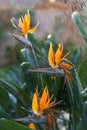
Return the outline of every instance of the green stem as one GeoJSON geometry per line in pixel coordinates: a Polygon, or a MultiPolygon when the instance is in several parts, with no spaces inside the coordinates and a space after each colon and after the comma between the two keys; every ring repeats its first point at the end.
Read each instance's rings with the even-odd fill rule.
{"type": "Polygon", "coordinates": [[[28,35],[26,34],[24,36],[28,41],[28,35]]]}
{"type": "MultiPolygon", "coordinates": [[[[37,67],[38,69],[39,67],[39,66],[38,62],[34,49],[32,45],[32,42],[30,47],[29,45],[29,48],[31,51],[33,55],[34,60],[37,67]]],[[[41,74],[39,76],[41,83],[44,89],[44,87],[43,82],[41,74]]],[[[28,34],[24,35],[24,36],[28,41],[28,35],[26,35],[28,34]]]]}
{"type": "MultiPolygon", "coordinates": [[[[33,47],[31,43],[31,46],[29,46],[33,55],[34,60],[37,67],[38,69],[39,67],[39,66],[37,58],[33,47]]],[[[41,74],[39,74],[39,76],[41,83],[44,89],[44,87],[43,82],[41,74]]]]}

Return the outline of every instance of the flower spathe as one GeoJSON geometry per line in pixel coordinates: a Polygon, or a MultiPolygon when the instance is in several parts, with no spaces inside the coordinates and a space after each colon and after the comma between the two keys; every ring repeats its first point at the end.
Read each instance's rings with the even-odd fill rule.
{"type": "Polygon", "coordinates": [[[51,66],[54,67],[57,65],[59,65],[59,64],[62,60],[63,48],[63,44],[59,43],[58,48],[55,54],[53,48],[52,43],[50,43],[50,46],[48,54],[48,60],[51,66]]]}
{"type": "Polygon", "coordinates": [[[29,33],[33,33],[37,30],[39,23],[37,23],[37,25],[35,27],[31,28],[30,29],[31,21],[29,10],[28,10],[26,14],[25,13],[24,17],[20,17],[18,21],[18,24],[14,22],[16,21],[12,20],[11,20],[13,24],[14,27],[16,27],[16,29],[24,35],[27,35],[29,33]]]}
{"type": "Polygon", "coordinates": [[[41,97],[39,97],[38,89],[36,89],[36,91],[33,96],[32,103],[32,108],[33,112],[37,115],[41,115],[43,112],[47,110],[53,106],[54,106],[55,102],[56,101],[51,101],[53,97],[54,96],[49,97],[49,93],[47,88],[46,86],[43,92],[41,97]]]}

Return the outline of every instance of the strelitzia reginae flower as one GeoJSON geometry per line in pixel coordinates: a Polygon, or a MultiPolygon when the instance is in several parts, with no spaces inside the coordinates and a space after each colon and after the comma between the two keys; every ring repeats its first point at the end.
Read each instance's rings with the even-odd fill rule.
{"type": "Polygon", "coordinates": [[[47,88],[46,86],[43,92],[41,97],[39,97],[38,89],[36,89],[36,91],[33,96],[32,103],[32,108],[33,112],[37,115],[40,115],[44,113],[44,111],[48,110],[49,109],[53,106],[55,105],[55,101],[51,101],[53,97],[53,94],[50,98],[49,95],[49,93],[47,88]]]}
{"type": "Polygon", "coordinates": [[[54,113],[56,112],[60,112],[58,110],[52,109],[51,109],[55,104],[56,106],[56,101],[55,100],[53,101],[52,102],[53,94],[50,98],[49,93],[47,87],[45,87],[41,97],[39,96],[38,89],[36,89],[36,91],[33,96],[32,103],[32,108],[33,112],[37,115],[35,116],[44,116],[46,119],[46,123],[47,121],[46,125],[46,129],[49,130],[53,130],[55,127],[55,117],[54,113]]]}
{"type": "Polygon", "coordinates": [[[63,58],[63,51],[64,49],[63,44],[59,43],[58,46],[58,48],[55,54],[53,48],[52,43],[50,43],[50,46],[48,54],[48,59],[49,63],[52,68],[58,68],[64,71],[64,74],[67,75],[67,76],[72,83],[72,77],[69,71],[67,70],[70,70],[75,66],[71,63],[73,62],[71,62],[65,57],[70,53],[67,53],[63,58]]]}
{"type": "Polygon", "coordinates": [[[52,101],[53,97],[53,95],[51,96],[50,97],[48,89],[46,86],[43,91],[41,97],[38,91],[38,88],[36,88],[36,90],[34,94],[33,93],[32,104],[32,114],[30,109],[31,116],[26,117],[18,119],[15,120],[18,121],[23,121],[28,119],[26,118],[31,118],[32,121],[35,121],[31,123],[29,123],[28,127],[32,129],[32,130],[36,130],[36,125],[38,124],[35,124],[35,123],[36,118],[37,120],[40,119],[42,123],[40,124],[43,124],[44,130],[54,130],[55,128],[55,122],[57,117],[55,117],[55,113],[58,113],[63,114],[63,112],[58,111],[60,110],[52,109],[53,105],[54,106],[62,102],[63,101],[58,102],[54,101],[56,100],[52,101]],[[35,120],[34,119],[35,117],[35,120]]]}
{"type": "Polygon", "coordinates": [[[31,20],[29,11],[27,11],[27,13],[23,16],[25,17],[20,17],[18,21],[18,23],[13,17],[11,20],[12,23],[15,28],[24,35],[27,35],[29,33],[33,33],[37,30],[39,23],[36,24],[38,25],[34,26],[36,27],[30,28],[31,20]]]}

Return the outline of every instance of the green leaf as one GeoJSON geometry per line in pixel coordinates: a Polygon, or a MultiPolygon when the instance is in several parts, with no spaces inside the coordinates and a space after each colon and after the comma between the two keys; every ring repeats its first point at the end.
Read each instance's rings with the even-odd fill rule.
{"type": "Polygon", "coordinates": [[[83,107],[83,117],[82,117],[84,124],[84,125],[87,130],[87,103],[85,103],[83,107]]]}
{"type": "Polygon", "coordinates": [[[66,77],[66,82],[68,94],[69,96],[70,104],[72,108],[73,111],[74,107],[73,109],[74,106],[74,99],[73,95],[72,86],[70,83],[69,79],[67,78],[66,77]]]}
{"type": "Polygon", "coordinates": [[[80,65],[81,59],[81,53],[82,55],[81,47],[79,47],[75,49],[73,53],[72,61],[74,65],[78,67],[79,63],[80,65]]]}
{"type": "Polygon", "coordinates": [[[78,113],[79,113],[80,110],[80,115],[83,107],[83,102],[81,97],[81,93],[83,89],[81,83],[77,72],[75,68],[74,71],[74,76],[73,89],[74,98],[76,105],[78,113]],[[76,97],[78,98],[75,98],[76,97]]]}
{"type": "Polygon", "coordinates": [[[6,88],[3,88],[0,84],[0,104],[1,104],[6,107],[8,106],[9,100],[8,92],[4,89],[6,88]]]}
{"type": "Polygon", "coordinates": [[[0,79],[0,84],[12,94],[25,106],[25,103],[22,95],[21,92],[12,85],[9,83],[8,83],[4,80],[0,79]]]}
{"type": "Polygon", "coordinates": [[[84,102],[87,101],[87,88],[85,88],[81,93],[82,98],[84,102]]]}
{"type": "Polygon", "coordinates": [[[75,79],[79,93],[80,94],[82,92],[83,88],[81,83],[77,72],[75,68],[74,69],[74,73],[75,77],[74,75],[75,79]]]}
{"type": "Polygon", "coordinates": [[[86,87],[87,83],[87,72],[86,74],[87,70],[87,49],[85,52],[85,57],[82,59],[83,61],[84,62],[80,63],[79,72],[79,76],[82,84],[84,88],[86,87]]]}
{"type": "MultiPolygon", "coordinates": [[[[20,66],[14,66],[16,65],[8,67],[7,67],[3,70],[5,74],[5,78],[4,76],[3,79],[7,79],[7,81],[10,81],[18,85],[19,87],[23,87],[23,76],[21,75],[22,71],[20,66]]],[[[1,78],[2,78],[2,77],[1,76],[1,78]]]]}
{"type": "Polygon", "coordinates": [[[82,120],[78,123],[77,128],[76,130],[86,130],[84,126],[83,121],[82,120]]]}
{"type": "Polygon", "coordinates": [[[5,111],[0,108],[0,118],[2,118],[11,119],[10,115],[5,112],[5,111]]]}
{"type": "Polygon", "coordinates": [[[72,19],[76,26],[77,26],[78,30],[84,41],[85,45],[87,45],[87,34],[85,28],[85,27],[82,21],[79,13],[78,12],[74,12],[72,15],[72,19]]]}
{"type": "Polygon", "coordinates": [[[30,129],[26,126],[22,125],[12,121],[4,119],[1,119],[0,122],[0,130],[32,130],[30,129]]]}
{"type": "Polygon", "coordinates": [[[25,64],[32,66],[30,67],[34,68],[35,67],[33,58],[31,53],[29,49],[25,48],[23,48],[22,50],[21,48],[21,53],[23,57],[24,60],[23,63],[21,63],[22,68],[25,64]]]}

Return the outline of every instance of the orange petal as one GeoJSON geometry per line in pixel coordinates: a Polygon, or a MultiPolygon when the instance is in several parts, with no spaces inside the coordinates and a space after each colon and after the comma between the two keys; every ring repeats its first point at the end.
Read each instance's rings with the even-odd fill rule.
{"type": "Polygon", "coordinates": [[[57,66],[61,61],[62,56],[63,52],[63,44],[59,43],[58,48],[55,55],[55,60],[57,66]]]}
{"type": "Polygon", "coordinates": [[[33,96],[32,103],[32,109],[36,115],[37,114],[38,114],[40,110],[39,107],[39,98],[36,92],[35,92],[33,96]]]}
{"type": "Polygon", "coordinates": [[[26,15],[26,18],[28,29],[30,29],[30,15],[29,10],[26,15]]]}
{"type": "Polygon", "coordinates": [[[19,18],[19,22],[18,25],[21,29],[23,26],[23,22],[21,18],[19,18]]]}
{"type": "Polygon", "coordinates": [[[74,67],[72,65],[68,64],[62,64],[63,67],[67,69],[72,69],[74,67]]]}
{"type": "Polygon", "coordinates": [[[37,30],[39,23],[39,21],[36,26],[31,29],[28,30],[28,33],[33,33],[37,30]]]}
{"type": "Polygon", "coordinates": [[[40,107],[41,111],[42,111],[48,108],[49,104],[49,93],[47,88],[46,86],[43,92],[42,96],[40,100],[40,107]]]}
{"type": "Polygon", "coordinates": [[[42,95],[40,99],[40,105],[41,105],[45,104],[48,99],[48,91],[46,86],[45,88],[42,95]]]}
{"type": "Polygon", "coordinates": [[[27,17],[25,14],[23,21],[22,32],[23,34],[27,34],[29,29],[29,25],[26,17],[27,17]]]}
{"type": "Polygon", "coordinates": [[[51,42],[50,45],[50,46],[48,54],[48,60],[51,66],[54,67],[55,65],[55,58],[53,49],[52,44],[51,42]]]}
{"type": "Polygon", "coordinates": [[[27,33],[30,28],[30,17],[29,10],[26,15],[25,13],[24,20],[25,27],[27,31],[27,33]]]}
{"type": "Polygon", "coordinates": [[[53,99],[53,94],[50,98],[49,95],[49,93],[47,87],[44,89],[44,91],[40,100],[40,107],[41,111],[45,110],[51,107],[55,104],[55,101],[51,102],[52,97],[53,99]]]}
{"type": "Polygon", "coordinates": [[[23,18],[24,19],[19,18],[19,26],[21,29],[23,34],[27,34],[30,28],[30,16],[29,11],[28,11],[23,18]]]}

